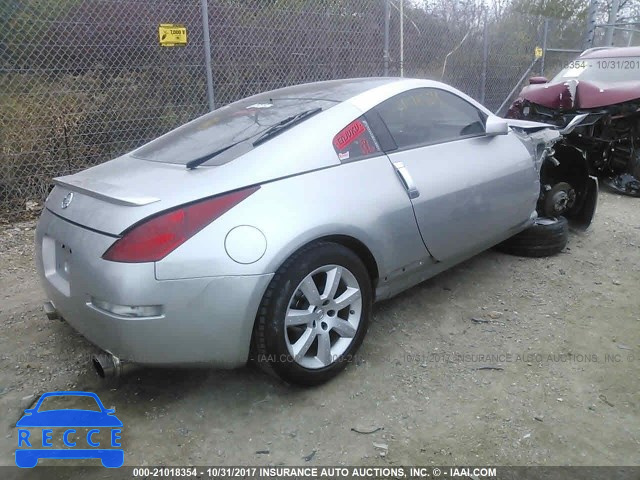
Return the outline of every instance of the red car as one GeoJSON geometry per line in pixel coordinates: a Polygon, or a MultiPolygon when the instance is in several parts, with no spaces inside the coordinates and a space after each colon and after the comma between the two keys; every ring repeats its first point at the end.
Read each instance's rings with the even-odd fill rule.
{"type": "Polygon", "coordinates": [[[538,121],[558,125],[564,129],[566,143],[583,151],[594,174],[602,178],[605,183],[621,193],[640,197],[640,47],[603,47],[586,50],[576,59],[570,62],[550,81],[543,77],[533,77],[508,110],[507,117],[512,118],[538,121]]]}

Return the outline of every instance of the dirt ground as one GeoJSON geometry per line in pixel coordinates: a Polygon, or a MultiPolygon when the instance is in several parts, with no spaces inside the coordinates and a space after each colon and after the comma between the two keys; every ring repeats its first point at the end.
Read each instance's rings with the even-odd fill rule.
{"type": "Polygon", "coordinates": [[[93,347],[62,321],[48,321],[42,310],[43,295],[33,266],[33,222],[0,227],[0,409],[3,418],[0,439],[0,465],[13,465],[17,438],[15,422],[42,392],[67,389],[95,391],[107,407],[113,406],[124,424],[123,441],[127,465],[640,465],[640,200],[602,192],[597,218],[588,233],[572,234],[568,248],[555,258],[524,259],[489,251],[398,296],[375,306],[373,323],[356,361],[331,383],[312,389],[293,388],[248,368],[235,371],[143,369],[114,382],[101,381],[88,366],[93,347]]]}

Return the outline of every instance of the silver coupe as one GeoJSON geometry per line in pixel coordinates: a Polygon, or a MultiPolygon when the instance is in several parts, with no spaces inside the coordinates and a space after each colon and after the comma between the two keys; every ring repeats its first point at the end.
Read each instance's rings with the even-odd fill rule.
{"type": "Polygon", "coordinates": [[[434,81],[391,78],[363,78],[304,84],[256,95],[208,113],[123,156],[73,175],[56,178],[37,227],[37,266],[48,298],[45,309],[50,318],[62,318],[106,353],[93,360],[101,375],[121,371],[124,364],[238,367],[251,360],[291,383],[314,385],[330,379],[347,364],[363,341],[372,313],[372,303],[390,297],[496,244],[511,254],[542,256],[558,253],[567,243],[567,221],[583,228],[589,225],[597,202],[597,181],[589,176],[583,153],[563,143],[561,134],[551,125],[498,118],[470,97],[449,86],[434,81]]]}

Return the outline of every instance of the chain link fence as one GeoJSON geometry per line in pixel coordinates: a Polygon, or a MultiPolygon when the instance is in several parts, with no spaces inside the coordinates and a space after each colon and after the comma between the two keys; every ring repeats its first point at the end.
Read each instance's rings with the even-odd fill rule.
{"type": "MultiPolygon", "coordinates": [[[[533,62],[535,47],[542,45],[544,18],[519,14],[506,18],[489,17],[480,10],[466,12],[468,18],[459,18],[461,12],[454,9],[447,11],[440,8],[431,10],[419,9],[404,10],[404,76],[436,79],[452,85],[476,99],[493,111],[497,109],[533,62]]],[[[401,57],[398,31],[399,13],[396,9],[397,18],[392,24],[392,57],[397,60],[401,57]]],[[[394,63],[393,75],[400,75],[402,69],[399,61],[394,63]]]]}
{"type": "MultiPolygon", "coordinates": [[[[619,23],[613,31],[611,45],[618,47],[640,46],[640,21],[635,22],[630,21],[619,23]]],[[[595,25],[593,42],[594,46],[603,46],[607,45],[606,38],[608,27],[605,25],[595,25]]]]}
{"type": "MultiPolygon", "coordinates": [[[[208,111],[214,99],[216,108],[255,93],[297,83],[348,77],[398,75],[436,79],[452,84],[495,110],[509,95],[533,63],[535,47],[548,41],[568,43],[567,36],[582,38],[581,30],[576,36],[567,25],[545,25],[545,19],[515,14],[497,17],[477,8],[461,8],[470,2],[418,3],[395,0],[218,0],[27,0],[1,3],[0,10],[0,220],[7,221],[41,207],[53,177],[73,173],[118,156],[208,111]],[[164,47],[159,45],[159,24],[179,24],[187,27],[187,46],[164,47]],[[213,99],[207,94],[207,64],[211,65],[213,99]],[[210,40],[210,57],[204,55],[210,40]]],[[[537,62],[531,72],[541,71],[537,62]]]]}
{"type": "Polygon", "coordinates": [[[133,1],[121,0],[34,0],[21,2],[4,2],[0,16],[0,207],[7,216],[24,213],[28,201],[34,210],[47,194],[51,178],[75,172],[115,157],[206,111],[206,95],[203,84],[204,74],[200,6],[195,2],[140,0],[133,1]],[[158,23],[167,19],[183,21],[190,29],[189,45],[180,49],[159,49],[158,44],[158,23]]]}

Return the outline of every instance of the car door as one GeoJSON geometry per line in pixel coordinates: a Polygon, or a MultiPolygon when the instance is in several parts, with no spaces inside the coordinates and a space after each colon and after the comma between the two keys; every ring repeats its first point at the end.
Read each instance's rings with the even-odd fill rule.
{"type": "Polygon", "coordinates": [[[539,190],[539,178],[530,154],[512,130],[503,135],[487,135],[485,128],[487,115],[466,100],[451,92],[436,88],[417,88],[399,94],[384,101],[368,114],[373,118],[378,117],[388,130],[381,135],[390,134],[397,148],[387,153],[410,197],[423,241],[433,257],[442,262],[487,248],[503,240],[523,227],[530,219],[534,211],[539,190]]]}

